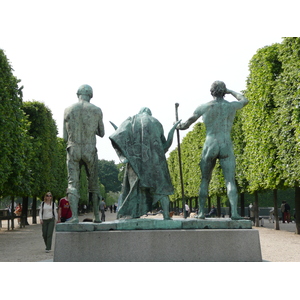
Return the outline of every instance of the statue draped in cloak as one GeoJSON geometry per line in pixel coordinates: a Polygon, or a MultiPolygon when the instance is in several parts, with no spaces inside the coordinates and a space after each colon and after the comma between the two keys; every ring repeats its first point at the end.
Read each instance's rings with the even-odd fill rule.
{"type": "Polygon", "coordinates": [[[125,120],[118,129],[114,124],[117,129],[110,137],[113,146],[122,161],[127,163],[124,177],[121,204],[118,210],[117,218],[125,217],[138,218],[152,210],[152,206],[159,201],[162,206],[164,219],[170,219],[169,212],[169,195],[173,194],[174,190],[172,184],[165,155],[172,143],[173,135],[178,122],[171,128],[167,141],[165,138],[163,128],[160,122],[153,117],[149,108],[142,108],[138,114],[125,120]]]}

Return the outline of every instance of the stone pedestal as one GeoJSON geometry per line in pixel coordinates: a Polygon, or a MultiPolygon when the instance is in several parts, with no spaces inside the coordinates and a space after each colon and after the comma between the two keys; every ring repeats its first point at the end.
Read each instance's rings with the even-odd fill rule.
{"type": "MultiPolygon", "coordinates": [[[[159,220],[151,221],[146,219],[146,224],[142,219],[134,220],[107,222],[99,224],[88,223],[70,224],[58,224],[56,228],[56,236],[54,258],[54,262],[261,262],[262,258],[258,230],[247,228],[252,221],[228,221],[227,228],[215,229],[217,220],[191,220],[169,221],[159,220]],[[154,224],[164,229],[149,229],[154,224]],[[235,230],[230,227],[237,227],[235,230]],[[167,222],[171,222],[168,226],[167,222]]],[[[225,223],[225,219],[218,219],[225,223]]]]}

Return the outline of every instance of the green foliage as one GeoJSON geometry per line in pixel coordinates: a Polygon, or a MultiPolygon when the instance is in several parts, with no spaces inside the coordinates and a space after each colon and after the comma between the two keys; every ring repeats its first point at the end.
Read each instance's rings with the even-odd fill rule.
{"type": "Polygon", "coordinates": [[[113,205],[115,205],[113,204],[118,202],[118,200],[120,193],[115,192],[111,192],[111,191],[107,193],[106,196],[105,202],[107,206],[113,205]]]}
{"type": "Polygon", "coordinates": [[[12,69],[7,58],[6,57],[3,50],[0,49],[0,146],[0,195],[4,196],[12,194],[21,196],[30,192],[30,170],[28,166],[28,162],[31,158],[32,150],[29,137],[27,134],[29,124],[21,108],[22,106],[22,88],[18,87],[19,80],[12,74],[12,69]]]}
{"type": "Polygon", "coordinates": [[[176,201],[176,200],[181,198],[181,184],[179,167],[178,158],[178,148],[177,148],[170,152],[169,156],[167,160],[169,170],[172,182],[174,189],[174,194],[172,195],[170,195],[170,201],[176,201]]]}
{"type": "Polygon", "coordinates": [[[200,166],[199,166],[206,133],[205,128],[203,123],[199,122],[194,125],[193,130],[188,133],[183,139],[181,146],[181,152],[183,171],[184,184],[185,196],[188,198],[198,197],[200,184],[201,174],[200,166]]]}
{"type": "MultiPolygon", "coordinates": [[[[58,178],[58,169],[65,169],[65,165],[63,162],[63,144],[60,140],[60,148],[57,138],[57,128],[54,120],[53,120],[51,111],[43,103],[36,101],[24,102],[24,103],[22,108],[30,122],[30,127],[28,132],[31,138],[31,142],[34,150],[34,155],[30,163],[30,168],[33,180],[31,187],[32,195],[41,197],[45,192],[50,191],[53,193],[54,198],[65,195],[65,188],[59,187],[58,181],[67,182],[62,178],[58,178]]],[[[63,176],[64,172],[60,174],[63,176]]]]}
{"type": "Polygon", "coordinates": [[[117,165],[112,161],[103,160],[99,160],[98,163],[98,174],[100,181],[105,187],[106,194],[110,191],[115,192],[117,192],[121,190],[121,182],[118,177],[119,173],[119,169],[117,165]]]}
{"type": "Polygon", "coordinates": [[[59,197],[57,198],[61,198],[66,194],[66,190],[68,185],[68,175],[67,171],[66,154],[66,143],[63,138],[57,137],[57,154],[55,155],[55,159],[53,169],[53,173],[55,181],[54,184],[53,193],[59,197]]]}
{"type": "Polygon", "coordinates": [[[300,152],[300,131],[299,127],[300,119],[300,44],[300,37],[291,37],[289,38],[285,38],[280,46],[279,53],[279,58],[282,64],[282,71],[276,82],[274,102],[277,108],[275,117],[273,138],[278,152],[278,157],[276,161],[276,166],[280,173],[280,178],[284,183],[285,187],[299,186],[300,168],[299,162],[300,152]]]}
{"type": "Polygon", "coordinates": [[[276,167],[277,151],[274,141],[274,117],[276,114],[276,106],[274,100],[274,90],[277,79],[282,71],[282,64],[278,58],[279,43],[258,50],[249,63],[250,74],[247,81],[247,89],[245,94],[250,103],[242,110],[241,115],[245,145],[243,153],[244,158],[242,165],[245,171],[244,173],[245,179],[249,184],[247,189],[251,192],[268,189],[272,189],[280,187],[280,175],[276,167]]]}

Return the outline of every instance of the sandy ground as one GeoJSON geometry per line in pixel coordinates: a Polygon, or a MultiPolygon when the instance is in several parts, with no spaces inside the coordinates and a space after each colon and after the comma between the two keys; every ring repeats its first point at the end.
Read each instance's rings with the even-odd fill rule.
{"type": "MultiPolygon", "coordinates": [[[[13,230],[7,230],[7,221],[2,221],[2,228],[0,228],[0,262],[48,262],[53,260],[53,250],[49,253],[45,253],[45,246],[42,237],[42,230],[40,224],[32,224],[31,218],[27,219],[31,225],[29,225],[24,228],[16,228],[13,230]]],[[[274,224],[270,222],[266,219],[263,227],[253,227],[254,230],[259,230],[260,241],[263,261],[270,262],[300,262],[300,235],[295,235],[295,223],[285,224],[280,223],[280,230],[274,230],[274,224]]],[[[117,214],[108,212],[106,214],[106,221],[110,221],[115,220],[117,214]]],[[[88,214],[80,217],[80,222],[85,218],[91,218],[92,214],[88,214]]],[[[52,249],[54,249],[55,235],[54,231],[52,249]]]]}

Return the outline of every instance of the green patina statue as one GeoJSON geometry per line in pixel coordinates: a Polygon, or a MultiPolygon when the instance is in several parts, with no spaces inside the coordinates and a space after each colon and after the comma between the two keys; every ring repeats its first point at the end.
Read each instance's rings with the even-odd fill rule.
{"type": "Polygon", "coordinates": [[[165,155],[172,143],[174,131],[179,123],[178,121],[170,131],[167,140],[164,135],[163,127],[159,121],[153,117],[149,108],[143,107],[137,115],[130,117],[122,123],[119,129],[112,123],[116,130],[110,137],[111,142],[122,162],[127,163],[124,177],[121,204],[119,208],[117,218],[127,217],[138,218],[152,210],[152,205],[160,201],[163,211],[163,216],[165,220],[170,219],[169,212],[169,196],[174,192],[166,160],[165,155]]]}
{"type": "Polygon", "coordinates": [[[81,165],[85,166],[88,178],[88,190],[93,202],[94,217],[94,222],[99,223],[101,222],[99,218],[99,209],[100,195],[98,181],[98,160],[96,144],[96,135],[103,137],[104,133],[103,116],[100,108],[90,103],[90,100],[93,96],[93,89],[88,85],[83,85],[79,87],[77,94],[78,98],[78,102],[65,109],[64,116],[64,139],[67,143],[67,157],[68,179],[68,188],[67,192],[71,207],[72,213],[72,219],[67,222],[72,223],[78,223],[78,206],[80,182],[79,181],[81,165]]]}
{"type": "Polygon", "coordinates": [[[231,219],[237,220],[241,218],[237,211],[237,204],[238,198],[237,189],[235,181],[235,160],[231,136],[231,131],[236,112],[239,109],[243,108],[249,101],[242,95],[226,88],[225,82],[215,81],[211,87],[211,93],[213,100],[198,107],[190,118],[184,123],[178,125],[177,129],[185,130],[201,116],[206,128],[206,139],[204,144],[200,166],[202,175],[199,196],[199,207],[198,218],[205,219],[204,207],[208,194],[208,189],[214,167],[218,158],[223,172],[227,189],[227,193],[231,207],[231,219]],[[227,102],[224,98],[224,94],[232,94],[238,101],[227,102]]]}

